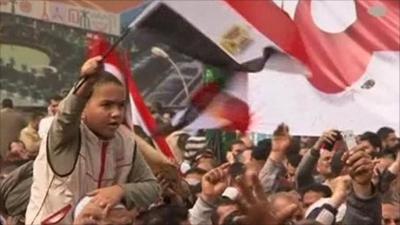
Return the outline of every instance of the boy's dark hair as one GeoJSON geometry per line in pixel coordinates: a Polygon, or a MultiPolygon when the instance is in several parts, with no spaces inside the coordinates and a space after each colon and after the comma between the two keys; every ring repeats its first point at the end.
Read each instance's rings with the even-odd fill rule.
{"type": "Polygon", "coordinates": [[[389,127],[384,127],[380,128],[377,132],[377,134],[381,140],[382,140],[386,139],[389,135],[390,134],[395,132],[394,129],[393,129],[389,127]]]}
{"type": "Polygon", "coordinates": [[[97,75],[98,77],[93,87],[93,89],[97,89],[96,88],[105,84],[107,84],[112,83],[117,85],[124,86],[123,84],[117,77],[110,73],[105,71],[102,71],[97,75]]]}
{"type": "Polygon", "coordinates": [[[367,131],[360,136],[360,140],[363,141],[368,141],[372,146],[376,148],[380,148],[382,147],[381,142],[381,140],[379,136],[375,133],[368,131],[367,131]]]}
{"type": "Polygon", "coordinates": [[[5,99],[3,99],[2,104],[2,108],[13,108],[13,101],[11,99],[7,98],[5,99]]]}
{"type": "Polygon", "coordinates": [[[188,219],[188,211],[185,207],[176,205],[162,205],[150,209],[140,216],[142,219],[143,225],[180,225],[182,221],[184,221],[188,219]]]}
{"type": "MultiPolygon", "coordinates": [[[[100,74],[95,75],[97,76],[97,79],[93,85],[93,87],[89,97],[91,97],[92,96],[94,91],[99,87],[104,85],[105,84],[114,84],[124,87],[124,85],[117,77],[110,73],[106,71],[102,71],[98,73],[100,74]]],[[[76,84],[74,88],[74,92],[76,92],[84,82],[80,81],[76,84]]]]}

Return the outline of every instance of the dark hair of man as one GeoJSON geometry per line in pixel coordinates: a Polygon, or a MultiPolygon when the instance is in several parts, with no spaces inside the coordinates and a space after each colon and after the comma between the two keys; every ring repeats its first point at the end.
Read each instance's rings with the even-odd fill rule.
{"type": "Polygon", "coordinates": [[[55,101],[58,102],[62,101],[63,98],[59,95],[55,95],[53,96],[48,99],[48,103],[51,103],[51,101],[55,101]]]}
{"type": "Polygon", "coordinates": [[[233,205],[237,204],[236,201],[230,199],[226,197],[222,197],[217,200],[217,205],[213,210],[211,215],[211,219],[212,225],[218,225],[218,222],[220,218],[218,212],[217,213],[218,207],[224,206],[233,205]]]}
{"type": "Polygon", "coordinates": [[[324,198],[329,197],[333,194],[332,193],[331,189],[327,186],[322,184],[315,183],[310,185],[309,185],[303,188],[299,191],[301,195],[302,199],[306,193],[311,191],[313,192],[322,193],[322,194],[324,198]]]}
{"type": "Polygon", "coordinates": [[[271,139],[263,139],[262,141],[261,139],[253,149],[252,154],[252,158],[256,159],[257,160],[267,160],[272,148],[272,144],[271,139]]]}
{"type": "Polygon", "coordinates": [[[301,147],[301,142],[300,137],[296,136],[298,137],[292,137],[287,152],[292,153],[297,153],[297,155],[300,151],[301,147]]]}
{"type": "Polygon", "coordinates": [[[243,144],[244,146],[244,142],[240,140],[235,140],[231,142],[229,149],[229,151],[231,151],[233,146],[239,144],[243,144]]]}
{"type": "Polygon", "coordinates": [[[360,140],[363,141],[368,141],[373,147],[377,148],[381,148],[381,140],[379,136],[375,133],[368,131],[367,131],[360,136],[360,140]]]}
{"type": "Polygon", "coordinates": [[[184,221],[188,219],[188,211],[185,207],[176,205],[163,205],[152,208],[144,213],[141,217],[143,218],[143,225],[179,225],[184,221]]]}
{"type": "Polygon", "coordinates": [[[287,154],[287,158],[288,162],[292,167],[297,168],[300,163],[300,162],[302,158],[302,156],[295,152],[293,153],[287,154]]]}
{"type": "Polygon", "coordinates": [[[323,225],[323,224],[315,220],[305,219],[303,220],[302,220],[296,223],[296,225],[323,225]]]}
{"type": "Polygon", "coordinates": [[[389,127],[384,127],[380,128],[377,132],[377,134],[380,138],[382,140],[386,139],[389,135],[390,134],[395,132],[394,129],[393,129],[389,127]]]}
{"type": "Polygon", "coordinates": [[[187,171],[186,171],[184,175],[187,176],[185,175],[192,174],[198,174],[203,175],[207,173],[207,171],[203,169],[197,167],[193,167],[191,168],[187,171]]]}
{"type": "Polygon", "coordinates": [[[11,99],[7,98],[5,99],[3,99],[2,104],[2,108],[13,108],[13,101],[11,99]]]}
{"type": "Polygon", "coordinates": [[[34,121],[40,119],[43,115],[43,114],[39,112],[36,112],[32,113],[29,117],[29,121],[34,121]]]}

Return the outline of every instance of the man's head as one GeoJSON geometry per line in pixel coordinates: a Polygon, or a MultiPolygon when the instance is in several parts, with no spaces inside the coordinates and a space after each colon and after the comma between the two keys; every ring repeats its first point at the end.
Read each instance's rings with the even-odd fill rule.
{"type": "Polygon", "coordinates": [[[237,201],[232,200],[228,198],[221,198],[218,202],[217,206],[215,208],[212,213],[211,217],[211,221],[213,225],[223,225],[234,224],[232,223],[235,219],[235,216],[239,216],[239,208],[236,202],[237,201]]]}
{"type": "Polygon", "coordinates": [[[317,165],[317,172],[321,175],[326,179],[331,177],[332,176],[331,163],[334,152],[332,151],[328,151],[324,149],[321,149],[320,154],[320,156],[317,165]]]}
{"type": "Polygon", "coordinates": [[[126,93],[123,84],[114,76],[105,72],[101,72],[98,76],[97,80],[93,87],[93,91],[87,103],[83,113],[83,118],[86,125],[101,139],[110,139],[114,137],[116,131],[122,122],[123,122],[126,98],[126,93]]]}
{"type": "Polygon", "coordinates": [[[42,114],[40,113],[34,113],[30,115],[29,121],[29,125],[36,130],[38,130],[39,126],[39,123],[42,117],[42,114]]]}
{"type": "Polygon", "coordinates": [[[397,144],[398,142],[395,132],[392,128],[388,127],[382,127],[377,131],[377,135],[378,135],[382,143],[382,148],[384,149],[391,148],[397,144]]]}
{"type": "Polygon", "coordinates": [[[332,195],[332,191],[331,190],[328,186],[320,184],[315,183],[306,187],[302,190],[301,189],[302,195],[302,199],[303,207],[306,209],[311,205],[317,201],[322,198],[330,197],[332,195]]]}
{"type": "Polygon", "coordinates": [[[28,156],[25,145],[22,141],[18,140],[15,140],[9,143],[9,156],[12,158],[22,159],[26,159],[28,156]]]}
{"type": "Polygon", "coordinates": [[[206,149],[198,152],[195,157],[195,163],[196,167],[200,168],[204,170],[209,171],[217,166],[217,163],[213,153],[211,149],[206,149]]]}
{"type": "Polygon", "coordinates": [[[237,140],[233,142],[230,147],[230,151],[231,151],[233,155],[238,155],[243,152],[246,148],[245,144],[241,140],[237,140]]]}
{"type": "Polygon", "coordinates": [[[53,96],[49,99],[48,104],[48,111],[50,114],[51,115],[56,115],[56,114],[58,111],[59,105],[62,100],[62,97],[58,95],[54,95],[56,96],[53,96]]]}
{"type": "Polygon", "coordinates": [[[242,157],[242,153],[246,150],[246,147],[244,143],[240,140],[235,140],[235,141],[231,143],[229,150],[226,157],[227,161],[233,163],[231,162],[237,161],[243,162],[241,161],[243,161],[242,157]]]}
{"type": "Polygon", "coordinates": [[[207,172],[206,170],[194,167],[194,168],[189,169],[184,175],[185,182],[186,181],[189,185],[189,187],[192,193],[193,194],[197,195],[201,190],[201,182],[202,178],[207,172]]]}
{"type": "Polygon", "coordinates": [[[368,154],[372,155],[376,153],[380,152],[381,146],[381,141],[378,135],[372,132],[366,131],[368,132],[363,133],[359,138],[360,144],[364,144],[367,146],[366,151],[368,154]]]}
{"type": "Polygon", "coordinates": [[[264,139],[260,141],[259,141],[255,147],[253,147],[251,154],[252,163],[254,163],[258,164],[258,166],[262,167],[265,163],[271,151],[272,146],[271,144],[271,140],[269,139],[264,139]]]}
{"type": "Polygon", "coordinates": [[[382,225],[400,225],[400,206],[398,203],[392,202],[383,202],[382,205],[382,225]]]}
{"type": "Polygon", "coordinates": [[[283,192],[279,192],[270,196],[271,208],[273,212],[278,211],[292,204],[293,204],[297,205],[297,209],[296,211],[289,220],[292,221],[299,221],[303,219],[304,217],[304,210],[296,194],[295,193],[283,192]]]}
{"type": "Polygon", "coordinates": [[[162,206],[157,206],[147,211],[142,215],[140,216],[139,220],[141,220],[139,224],[146,225],[163,225],[167,224],[176,225],[190,225],[189,221],[188,220],[188,215],[189,217],[188,211],[185,207],[176,205],[160,205],[162,206]]]}
{"type": "Polygon", "coordinates": [[[286,167],[287,171],[286,178],[289,183],[293,185],[294,185],[295,179],[295,173],[300,162],[302,158],[298,153],[292,153],[287,155],[287,162],[286,167]]]}
{"type": "Polygon", "coordinates": [[[2,108],[13,108],[13,101],[10,99],[7,98],[3,100],[2,103],[2,108]]]}
{"type": "MultiPolygon", "coordinates": [[[[104,209],[91,201],[94,198],[86,196],[79,201],[74,209],[73,214],[74,220],[74,224],[85,225],[97,224],[98,225],[105,225],[109,224],[118,225],[125,225],[133,223],[136,212],[135,210],[129,211],[121,204],[119,204],[113,207],[109,208],[107,215],[104,215],[104,209]]],[[[64,212],[60,211],[60,217],[62,213],[64,212]]]]}

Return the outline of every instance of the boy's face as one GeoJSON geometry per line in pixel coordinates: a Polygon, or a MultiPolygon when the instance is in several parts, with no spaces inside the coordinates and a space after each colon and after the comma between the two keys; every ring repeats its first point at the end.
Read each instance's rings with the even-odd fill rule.
{"type": "Polygon", "coordinates": [[[93,93],[86,106],[84,113],[84,119],[87,126],[98,136],[103,139],[109,139],[113,138],[116,131],[122,122],[124,114],[126,96],[124,88],[121,86],[113,83],[109,83],[98,86],[94,89],[93,93]]]}

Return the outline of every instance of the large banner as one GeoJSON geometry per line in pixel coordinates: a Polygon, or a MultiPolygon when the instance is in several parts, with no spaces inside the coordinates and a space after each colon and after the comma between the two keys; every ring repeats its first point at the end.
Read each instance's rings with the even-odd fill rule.
{"type": "MultiPolygon", "coordinates": [[[[306,53],[299,60],[303,61],[308,66],[309,72],[304,74],[279,70],[277,66],[272,66],[257,74],[250,74],[248,83],[249,97],[253,115],[255,119],[251,125],[250,130],[264,132],[271,132],[278,123],[284,121],[290,125],[293,133],[304,135],[318,135],[327,128],[350,129],[358,133],[368,130],[375,131],[384,126],[392,127],[399,132],[400,72],[400,38],[399,34],[400,24],[399,1],[308,1],[300,0],[281,5],[283,9],[292,19],[298,28],[306,53]],[[307,79],[304,75],[312,75],[307,79]]],[[[268,64],[273,64],[282,60],[278,56],[274,56],[268,64]]]]}
{"type": "Polygon", "coordinates": [[[0,12],[11,13],[17,15],[24,16],[53,23],[57,23],[86,30],[94,31],[114,35],[120,35],[120,19],[119,14],[85,8],[64,3],[44,0],[0,0],[0,12]]]}

